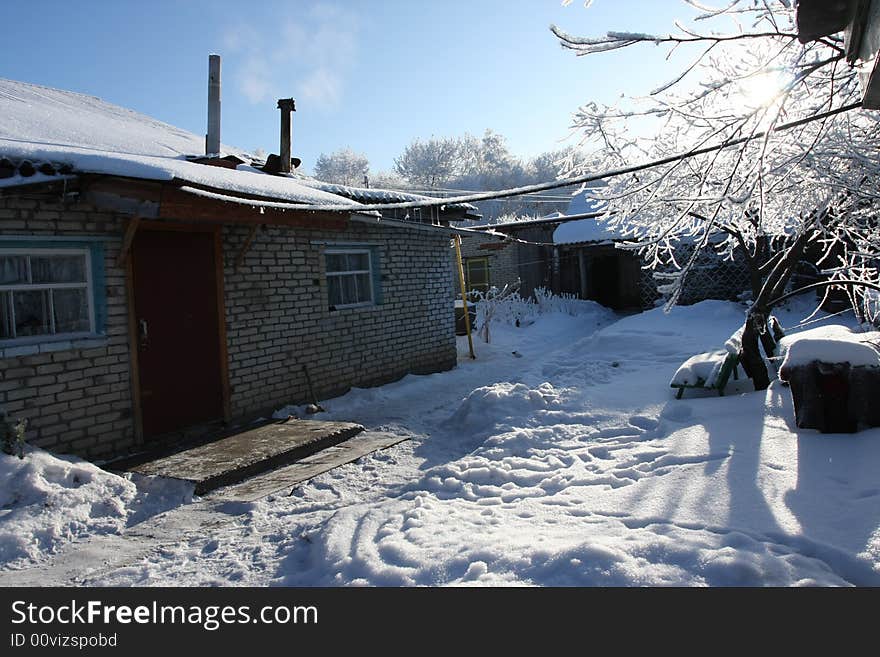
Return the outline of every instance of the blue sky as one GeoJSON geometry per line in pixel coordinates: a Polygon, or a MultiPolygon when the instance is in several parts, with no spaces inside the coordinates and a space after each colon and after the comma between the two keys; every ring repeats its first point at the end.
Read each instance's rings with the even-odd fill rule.
{"type": "Polygon", "coordinates": [[[43,1],[38,3],[2,2],[0,21],[5,27],[0,76],[92,94],[203,135],[206,129],[207,55],[213,52],[223,55],[222,141],[239,147],[278,152],[278,97],[295,97],[294,152],[308,172],[319,154],[347,147],[367,155],[374,171],[391,169],[394,159],[412,139],[472,133],[480,136],[487,127],[504,135],[513,153],[524,158],[566,145],[572,113],[586,101],[611,102],[623,92],[644,92],[672,76],[663,49],[651,48],[579,58],[561,48],[548,29],[551,22],[576,35],[597,35],[609,30],[663,32],[672,29],[671,19],[688,17],[688,9],[678,0],[597,0],[588,8],[579,0],[564,7],[561,0],[291,0],[281,1],[126,0],[43,1]]]}

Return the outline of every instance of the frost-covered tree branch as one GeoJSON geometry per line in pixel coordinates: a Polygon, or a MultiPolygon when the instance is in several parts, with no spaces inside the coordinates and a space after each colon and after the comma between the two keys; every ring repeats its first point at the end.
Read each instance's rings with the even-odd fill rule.
{"type": "MultiPolygon", "coordinates": [[[[817,253],[820,270],[828,277],[877,284],[880,255],[880,230],[875,219],[880,198],[880,127],[875,113],[862,110],[831,115],[781,132],[773,128],[859,102],[860,94],[856,71],[846,63],[842,40],[838,35],[805,44],[798,43],[792,3],[785,0],[732,0],[719,8],[685,0],[701,13],[687,25],[678,22],[667,36],[628,30],[597,36],[572,36],[556,26],[551,28],[564,48],[613,66],[614,51],[637,48],[664,48],[669,55],[688,49],[688,61],[670,81],[637,97],[624,99],[612,108],[589,101],[574,113],[574,126],[581,131],[581,146],[594,153],[591,170],[618,169],[699,149],[706,144],[743,140],[731,148],[704,153],[667,166],[609,180],[601,195],[608,202],[605,220],[629,239],[625,247],[640,252],[647,267],[665,271],[670,301],[674,303],[700,250],[712,249],[725,258],[741,258],[750,268],[754,314],[767,314],[769,301],[780,296],[804,252],[817,253]]],[[[565,173],[576,177],[589,169],[574,167],[565,173]]]]}

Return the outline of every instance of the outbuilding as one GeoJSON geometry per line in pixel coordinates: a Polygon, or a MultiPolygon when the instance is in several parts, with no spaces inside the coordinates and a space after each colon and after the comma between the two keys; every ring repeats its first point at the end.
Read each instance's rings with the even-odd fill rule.
{"type": "Polygon", "coordinates": [[[359,202],[299,182],[292,174],[264,172],[246,153],[230,148],[206,156],[202,137],[90,96],[0,79],[0,326],[0,410],[10,420],[27,420],[27,441],[44,448],[96,458],[108,458],[252,418],[289,404],[334,396],[354,386],[373,386],[413,373],[444,371],[456,364],[449,230],[444,227],[389,219],[359,209],[359,202]]]}

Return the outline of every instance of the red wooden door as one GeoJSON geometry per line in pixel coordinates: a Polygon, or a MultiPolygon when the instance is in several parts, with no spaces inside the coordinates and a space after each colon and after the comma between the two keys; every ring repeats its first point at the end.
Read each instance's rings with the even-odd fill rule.
{"type": "Polygon", "coordinates": [[[141,401],[144,437],[150,437],[221,418],[223,414],[222,377],[214,237],[212,233],[143,230],[137,234],[132,247],[132,267],[141,401]]]}

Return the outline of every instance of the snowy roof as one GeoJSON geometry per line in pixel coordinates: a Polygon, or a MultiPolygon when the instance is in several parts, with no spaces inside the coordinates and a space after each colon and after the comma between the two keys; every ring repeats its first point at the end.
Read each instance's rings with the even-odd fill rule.
{"type": "MultiPolygon", "coordinates": [[[[205,147],[203,137],[92,96],[0,78],[0,157],[10,160],[51,163],[58,169],[162,181],[178,180],[226,191],[313,205],[347,205],[357,209],[359,203],[307,185],[288,177],[267,174],[246,165],[243,170],[209,166],[186,160],[188,156],[203,156],[205,147]]],[[[12,186],[37,180],[16,175],[0,179],[0,185],[12,186]]],[[[243,151],[223,145],[222,152],[249,158],[243,151]]]]}
{"type": "Polygon", "coordinates": [[[543,216],[496,224],[472,227],[481,230],[490,230],[505,231],[511,229],[551,224],[558,224],[553,235],[553,243],[558,244],[573,244],[587,242],[605,242],[624,238],[619,231],[613,230],[596,218],[606,208],[606,203],[593,197],[588,189],[579,192],[572,197],[565,212],[556,211],[543,216]]]}
{"type": "MultiPolygon", "coordinates": [[[[376,188],[364,188],[330,183],[308,178],[299,178],[298,182],[307,186],[363,203],[371,204],[376,203],[391,203],[429,200],[432,198],[423,195],[406,192],[376,188]]],[[[440,207],[444,210],[454,212],[458,211],[470,216],[480,216],[477,207],[468,203],[452,203],[440,207]]]]}
{"type": "MultiPolygon", "coordinates": [[[[553,235],[553,242],[557,244],[570,244],[586,242],[601,242],[621,239],[622,235],[616,230],[609,228],[606,223],[597,220],[596,216],[590,216],[566,221],[558,226],[553,235]]],[[[599,201],[589,194],[589,190],[583,190],[573,197],[565,214],[556,212],[547,217],[555,216],[560,219],[587,214],[596,214],[605,209],[606,205],[604,201],[599,201]]]]}

